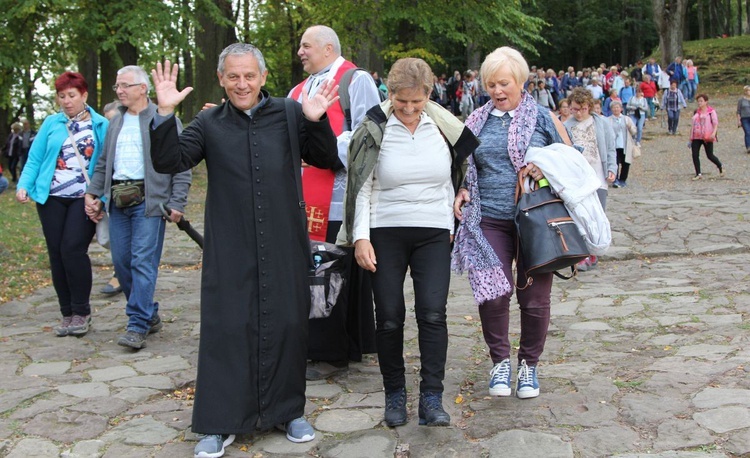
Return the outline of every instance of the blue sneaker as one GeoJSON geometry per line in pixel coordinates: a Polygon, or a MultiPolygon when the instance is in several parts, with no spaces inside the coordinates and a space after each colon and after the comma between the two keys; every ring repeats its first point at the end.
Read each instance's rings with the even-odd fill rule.
{"type": "Polygon", "coordinates": [[[490,372],[489,390],[489,394],[493,396],[511,396],[511,365],[509,359],[506,358],[501,362],[495,365],[490,372]]]}
{"type": "Polygon", "coordinates": [[[315,432],[313,428],[304,417],[300,417],[289,422],[285,426],[286,436],[291,442],[300,443],[308,442],[314,440],[315,436],[315,432]]]}
{"type": "Polygon", "coordinates": [[[217,458],[223,456],[225,452],[225,448],[235,441],[235,435],[205,435],[194,448],[194,458],[217,458]]]}
{"type": "Polygon", "coordinates": [[[516,390],[516,396],[521,399],[525,399],[537,397],[540,391],[537,376],[536,366],[528,366],[525,360],[522,360],[518,372],[516,390]]]}

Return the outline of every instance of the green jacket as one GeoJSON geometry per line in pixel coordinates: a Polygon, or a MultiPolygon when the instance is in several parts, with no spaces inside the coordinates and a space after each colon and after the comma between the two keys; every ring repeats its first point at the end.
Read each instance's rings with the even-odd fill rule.
{"type": "MultiPolygon", "coordinates": [[[[346,191],[344,198],[344,213],[342,225],[337,237],[337,245],[353,246],[352,233],[357,195],[377,164],[386,121],[393,111],[391,102],[387,100],[369,109],[363,121],[353,134],[349,144],[346,191]]],[[[467,159],[479,145],[479,140],[455,116],[433,101],[429,101],[423,111],[434,120],[446,141],[452,157],[451,174],[454,189],[456,192],[463,182],[466,171],[467,159]]]]}

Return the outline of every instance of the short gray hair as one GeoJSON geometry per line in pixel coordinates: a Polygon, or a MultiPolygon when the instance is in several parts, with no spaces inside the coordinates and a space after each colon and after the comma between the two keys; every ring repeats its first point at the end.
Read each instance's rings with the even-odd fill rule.
{"type": "Polygon", "coordinates": [[[117,75],[121,75],[127,73],[133,73],[135,76],[135,82],[139,84],[145,84],[147,87],[147,91],[150,92],[152,87],[147,73],[142,67],[134,65],[129,65],[122,68],[117,71],[117,75]]]}
{"type": "Polygon", "coordinates": [[[342,52],[339,39],[335,31],[330,27],[322,25],[317,25],[307,28],[308,31],[312,30],[314,33],[315,40],[320,46],[324,46],[328,44],[331,44],[335,53],[340,56],[342,52]]]}
{"type": "Polygon", "coordinates": [[[610,109],[614,107],[615,106],[620,106],[622,109],[623,105],[621,101],[614,100],[616,101],[611,101],[610,105],[610,109]]]}
{"type": "Polygon", "coordinates": [[[266,66],[264,58],[262,54],[258,48],[250,44],[244,43],[235,43],[224,48],[219,57],[217,68],[218,73],[223,75],[225,67],[225,58],[230,55],[240,56],[250,54],[257,60],[259,69],[261,74],[266,72],[266,66]]]}

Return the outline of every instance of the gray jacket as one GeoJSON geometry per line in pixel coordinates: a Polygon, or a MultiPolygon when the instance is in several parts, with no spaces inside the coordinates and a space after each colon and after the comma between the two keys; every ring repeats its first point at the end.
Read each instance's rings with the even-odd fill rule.
{"type": "MultiPolygon", "coordinates": [[[[600,158],[605,175],[605,180],[607,177],[607,172],[612,172],[616,177],[618,165],[616,161],[615,135],[611,125],[607,118],[601,116],[595,113],[590,113],[594,120],[596,137],[600,158]]],[[[569,129],[578,124],[578,122],[575,117],[571,117],[563,124],[569,129]]]]}
{"type": "MultiPolygon", "coordinates": [[[[157,173],[153,167],[151,157],[150,126],[157,109],[155,104],[149,102],[148,107],[139,113],[139,121],[143,145],[145,178],[144,176],[146,201],[145,216],[160,216],[159,203],[164,203],[169,207],[184,213],[192,175],[190,170],[172,175],[157,173]]],[[[106,209],[109,210],[114,162],[118,137],[123,125],[123,115],[127,111],[127,107],[119,107],[120,113],[110,121],[106,136],[102,156],[105,160],[98,160],[87,193],[104,198],[106,209]]],[[[182,130],[181,122],[177,120],[178,130],[182,130]]]]}

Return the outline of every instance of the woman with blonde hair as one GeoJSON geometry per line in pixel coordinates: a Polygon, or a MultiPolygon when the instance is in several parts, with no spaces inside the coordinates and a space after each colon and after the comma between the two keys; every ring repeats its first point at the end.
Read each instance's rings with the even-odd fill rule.
{"type": "MultiPolygon", "coordinates": [[[[479,309],[484,337],[493,365],[489,373],[489,394],[493,396],[510,396],[512,391],[511,377],[510,302],[513,292],[513,278],[512,267],[515,259],[517,270],[516,284],[527,283],[522,257],[517,254],[518,238],[515,223],[515,190],[519,173],[536,181],[544,179],[543,171],[525,160],[527,149],[564,142],[558,130],[564,131],[562,124],[549,110],[538,105],[522,87],[529,70],[527,62],[517,50],[503,46],[489,54],[481,67],[482,80],[491,98],[490,102],[474,111],[465,123],[480,140],[480,145],[469,158],[466,180],[456,196],[453,208],[455,216],[461,221],[456,236],[452,261],[454,272],[468,271],[470,284],[479,309]]],[[[536,274],[532,285],[516,291],[520,312],[521,337],[517,357],[515,393],[519,399],[535,398],[541,392],[536,369],[544,348],[550,317],[550,296],[553,274],[536,274]]]]}
{"type": "Polygon", "coordinates": [[[621,101],[613,101],[610,106],[612,114],[608,117],[615,135],[615,145],[618,169],[617,176],[613,184],[614,188],[626,187],[629,173],[630,165],[633,162],[635,145],[634,138],[637,133],[637,129],[631,118],[623,114],[623,107],[621,101]]]}

